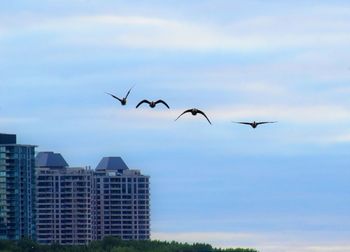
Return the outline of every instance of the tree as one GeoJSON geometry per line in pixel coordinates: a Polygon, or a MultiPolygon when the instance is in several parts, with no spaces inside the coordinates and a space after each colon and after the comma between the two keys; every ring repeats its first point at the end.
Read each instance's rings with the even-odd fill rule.
{"type": "Polygon", "coordinates": [[[110,251],[113,252],[138,252],[135,248],[129,247],[115,247],[110,251]]]}
{"type": "Polygon", "coordinates": [[[240,248],[234,249],[217,249],[208,244],[197,243],[193,244],[175,242],[157,241],[127,241],[112,237],[107,237],[101,241],[92,241],[89,245],[79,246],[71,246],[55,244],[49,245],[39,245],[35,242],[26,238],[17,242],[11,241],[0,241],[0,252],[257,252],[257,250],[240,248]]]}

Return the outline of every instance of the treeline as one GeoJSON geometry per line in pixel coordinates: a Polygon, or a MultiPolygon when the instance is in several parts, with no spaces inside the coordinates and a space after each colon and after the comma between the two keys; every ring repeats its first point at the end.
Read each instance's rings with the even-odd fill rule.
{"type": "Polygon", "coordinates": [[[35,242],[28,239],[24,239],[16,242],[14,241],[0,241],[0,252],[258,252],[257,250],[251,249],[236,248],[234,249],[217,249],[207,244],[199,244],[201,243],[191,244],[174,242],[152,241],[125,241],[112,237],[108,237],[101,241],[94,241],[85,246],[73,246],[53,244],[49,246],[45,245],[40,245],[35,242]]]}

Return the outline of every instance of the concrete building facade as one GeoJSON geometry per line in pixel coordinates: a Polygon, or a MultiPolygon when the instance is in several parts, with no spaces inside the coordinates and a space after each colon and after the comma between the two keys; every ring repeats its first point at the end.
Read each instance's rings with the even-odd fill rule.
{"type": "Polygon", "coordinates": [[[93,240],[100,240],[107,236],[115,236],[125,240],[145,240],[150,239],[150,214],[149,191],[149,177],[142,175],[140,171],[129,169],[120,157],[107,157],[102,159],[95,171],[87,168],[70,168],[61,155],[53,152],[40,152],[36,158],[36,186],[37,226],[37,241],[42,244],[49,244],[56,243],[68,245],[81,245],[86,244],[93,240]]]}
{"type": "Polygon", "coordinates": [[[37,180],[36,187],[37,201],[36,199],[37,211],[37,241],[42,244],[48,244],[57,243],[65,245],[82,245],[87,244],[92,240],[91,211],[91,189],[93,174],[92,170],[88,168],[69,168],[67,163],[60,154],[49,152],[40,152],[36,158],[36,165],[37,169],[36,174],[37,180]]]}
{"type": "Polygon", "coordinates": [[[149,177],[141,174],[140,170],[130,170],[120,157],[106,157],[101,160],[94,173],[93,190],[93,224],[93,240],[100,240],[107,236],[117,236],[125,240],[145,240],[150,239],[150,217],[149,184],[149,177]]]}

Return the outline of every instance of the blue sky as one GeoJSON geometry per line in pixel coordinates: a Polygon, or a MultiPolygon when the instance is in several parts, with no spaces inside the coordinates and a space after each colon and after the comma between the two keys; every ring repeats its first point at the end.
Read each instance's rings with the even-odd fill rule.
{"type": "Polygon", "coordinates": [[[176,239],[180,241],[204,241],[219,246],[252,246],[265,252],[290,251],[310,252],[350,250],[349,236],[350,232],[350,189],[349,185],[350,109],[350,50],[350,4],[346,1],[177,1],[104,1],[90,0],[32,1],[3,2],[0,11],[0,132],[18,133],[20,143],[38,144],[38,151],[60,151],[71,166],[95,166],[103,156],[122,156],[130,167],[140,169],[152,178],[152,236],[156,239],[176,239]],[[166,100],[172,108],[169,112],[161,107],[151,110],[147,107],[137,110],[133,107],[144,98],[166,100]],[[194,107],[202,108],[214,123],[211,127],[203,118],[186,116],[174,122],[175,118],[185,109],[194,107]],[[277,120],[279,124],[262,126],[256,130],[231,123],[238,120],[277,120]],[[103,92],[111,92],[121,96],[134,84],[128,106],[122,108],[103,92]]]}

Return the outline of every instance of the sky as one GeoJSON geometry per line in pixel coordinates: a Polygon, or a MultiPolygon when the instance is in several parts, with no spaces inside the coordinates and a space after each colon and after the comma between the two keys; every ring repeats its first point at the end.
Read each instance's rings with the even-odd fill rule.
{"type": "Polygon", "coordinates": [[[217,247],[253,247],[262,252],[342,252],[350,250],[350,188],[349,184],[350,170],[350,61],[350,1],[308,0],[304,1],[182,0],[119,1],[99,0],[34,0],[22,1],[14,0],[3,2],[0,11],[0,132],[17,134],[19,143],[38,145],[37,151],[59,151],[71,166],[90,166],[94,168],[103,156],[121,156],[130,168],[139,169],[151,177],[151,189],[152,239],[210,243],[217,247]],[[152,109],[145,105],[135,110],[136,104],[143,99],[155,100],[163,99],[171,106],[170,110],[160,106],[152,109]],[[203,117],[187,114],[175,122],[175,118],[184,110],[195,107],[203,110],[214,124],[209,124],[203,117]],[[275,124],[261,126],[255,129],[231,122],[231,121],[279,121],[275,124]],[[104,92],[122,96],[133,86],[127,105],[123,107],[104,92]]]}

